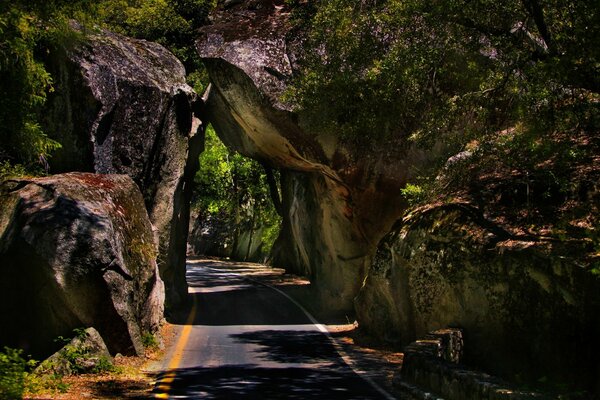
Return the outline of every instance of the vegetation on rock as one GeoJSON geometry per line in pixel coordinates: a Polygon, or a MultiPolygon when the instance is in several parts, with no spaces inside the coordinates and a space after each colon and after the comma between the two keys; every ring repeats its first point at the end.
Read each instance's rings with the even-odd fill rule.
{"type": "Polygon", "coordinates": [[[5,347],[0,354],[0,397],[4,399],[21,399],[26,388],[28,371],[37,363],[33,360],[24,358],[21,350],[5,347]]]}
{"type": "Polygon", "coordinates": [[[59,149],[61,144],[49,138],[41,127],[39,112],[49,93],[53,91],[53,78],[44,65],[44,56],[50,46],[66,46],[83,37],[74,33],[69,24],[70,19],[76,19],[90,28],[101,26],[136,37],[156,41],[164,45],[177,55],[185,64],[190,81],[197,90],[202,90],[206,80],[203,70],[193,49],[194,30],[206,22],[207,14],[215,4],[215,0],[105,0],[97,2],[86,0],[67,1],[59,0],[35,1],[18,0],[0,3],[0,90],[2,94],[0,101],[0,161],[4,175],[23,175],[23,168],[36,174],[48,169],[48,164],[54,150],[59,149]]]}
{"type": "Polygon", "coordinates": [[[359,1],[353,0],[318,1],[308,13],[306,4],[296,5],[301,23],[308,27],[308,46],[318,51],[307,52],[308,58],[290,96],[314,122],[345,135],[373,140],[390,135],[404,135],[424,144],[449,137],[468,138],[492,134],[521,122],[530,131],[566,130],[593,126],[597,128],[598,70],[600,51],[593,43],[597,34],[599,19],[598,7],[586,1],[575,1],[565,8],[561,2],[552,1],[541,4],[534,0],[495,2],[484,0],[469,2],[458,0],[423,1],[416,0],[359,1]]]}
{"type": "Polygon", "coordinates": [[[310,126],[371,148],[387,140],[400,138],[430,151],[442,144],[445,150],[402,191],[413,206],[454,199],[470,200],[515,231],[562,239],[575,237],[590,243],[588,260],[598,269],[598,194],[600,130],[600,47],[593,45],[600,27],[600,8],[588,1],[573,1],[566,5],[558,1],[515,0],[506,2],[447,0],[433,1],[411,0],[358,1],[352,0],[311,2],[288,1],[295,11],[295,24],[306,31],[306,46],[312,49],[287,95],[310,126]]]}

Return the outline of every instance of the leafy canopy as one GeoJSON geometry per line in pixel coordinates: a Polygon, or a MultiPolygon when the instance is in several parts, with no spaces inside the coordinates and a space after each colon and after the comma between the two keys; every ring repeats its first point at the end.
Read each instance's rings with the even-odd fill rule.
{"type": "Polygon", "coordinates": [[[581,122],[590,124],[589,111],[596,108],[600,84],[600,47],[595,44],[600,26],[598,6],[593,2],[582,0],[565,3],[558,0],[512,0],[499,2],[490,0],[326,0],[307,5],[297,1],[288,1],[296,8],[297,22],[307,28],[308,56],[300,75],[287,95],[315,128],[366,142],[402,134],[428,146],[441,137],[464,143],[470,138],[495,132],[521,122],[532,128],[541,124],[545,130],[558,126],[566,130],[581,122]]]}
{"type": "Polygon", "coordinates": [[[263,227],[263,252],[268,253],[279,232],[280,219],[271,200],[265,169],[258,162],[231,151],[220,141],[213,129],[210,125],[206,131],[205,151],[200,155],[200,167],[195,179],[197,185],[196,198],[193,205],[200,210],[200,216],[203,220],[207,220],[209,215],[228,220],[235,229],[234,236],[242,229],[249,229],[256,230],[263,227]]]}

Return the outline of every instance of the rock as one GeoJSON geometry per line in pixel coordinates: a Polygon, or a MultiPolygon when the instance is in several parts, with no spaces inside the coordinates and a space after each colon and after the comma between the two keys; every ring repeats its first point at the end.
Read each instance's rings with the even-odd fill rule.
{"type": "Polygon", "coordinates": [[[0,282],[0,344],[21,348],[34,355],[46,355],[56,350],[53,340],[60,336],[68,337],[74,329],[93,325],[103,338],[111,353],[140,354],[144,351],[141,334],[158,330],[163,317],[164,287],[159,275],[156,262],[157,248],[151,225],[139,189],[127,175],[100,175],[84,173],[72,173],[44,178],[5,181],[0,188],[0,269],[3,278],[0,282]]]}
{"type": "Polygon", "coordinates": [[[214,218],[211,214],[207,217],[203,217],[199,215],[193,219],[193,224],[191,227],[188,242],[191,247],[191,254],[225,258],[231,256],[233,240],[232,238],[233,234],[232,222],[225,212],[221,212],[214,218]]]}
{"type": "Polygon", "coordinates": [[[532,381],[543,379],[553,382],[567,382],[576,387],[594,390],[599,364],[596,343],[600,330],[600,282],[577,260],[585,252],[585,242],[534,241],[527,238],[514,237],[491,222],[469,204],[451,203],[417,210],[403,220],[381,242],[365,284],[356,300],[356,309],[361,328],[377,336],[385,336],[406,344],[434,330],[449,327],[459,327],[464,330],[465,344],[464,362],[509,379],[518,375],[521,379],[532,381]]]}
{"type": "Polygon", "coordinates": [[[257,262],[263,263],[268,259],[269,255],[263,249],[263,236],[267,227],[261,226],[252,228],[249,224],[242,224],[236,223],[234,215],[229,215],[225,212],[221,212],[216,215],[210,215],[203,217],[199,215],[194,218],[194,223],[190,230],[190,234],[188,241],[191,248],[190,254],[215,257],[230,258],[237,261],[257,262]]]}
{"type": "Polygon", "coordinates": [[[333,135],[307,131],[289,105],[280,100],[303,55],[301,35],[289,35],[288,11],[282,1],[264,1],[264,7],[254,7],[252,0],[236,6],[235,11],[220,10],[212,16],[213,25],[202,28],[197,49],[208,70],[213,86],[206,105],[207,116],[225,145],[241,153],[281,169],[284,212],[283,228],[274,248],[273,263],[292,272],[309,275],[319,291],[323,306],[333,309],[351,309],[353,300],[365,276],[370,259],[380,238],[384,236],[404,210],[400,190],[411,176],[429,159],[429,155],[409,144],[401,137],[392,138],[374,148],[361,147],[355,143],[345,142],[333,135]]]}
{"type": "Polygon", "coordinates": [[[180,302],[187,292],[185,280],[185,257],[190,195],[199,153],[202,149],[203,136],[197,133],[200,122],[194,115],[202,103],[186,83],[184,67],[170,52],[158,44],[129,38],[102,30],[86,34],[86,39],[71,49],[55,49],[49,54],[47,63],[54,80],[55,91],[50,97],[42,114],[45,131],[64,146],[50,160],[51,172],[56,173],[75,171],[130,175],[141,189],[150,218],[158,232],[160,244],[159,267],[166,286],[169,304],[174,305],[180,302]]]}
{"type": "Polygon", "coordinates": [[[66,376],[78,373],[89,373],[104,368],[108,365],[112,365],[113,360],[102,338],[96,329],[92,328],[88,328],[80,333],[61,349],[45,360],[35,369],[36,373],[51,373],[59,375],[66,376]]]}

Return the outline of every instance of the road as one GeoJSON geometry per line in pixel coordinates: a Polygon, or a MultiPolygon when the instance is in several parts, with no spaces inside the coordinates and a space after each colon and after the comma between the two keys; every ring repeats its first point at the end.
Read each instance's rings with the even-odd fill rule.
{"type": "Polygon", "coordinates": [[[167,355],[163,373],[159,375],[155,393],[155,398],[236,399],[390,399],[363,379],[344,361],[323,326],[319,324],[286,293],[302,287],[302,282],[285,280],[280,271],[249,264],[236,264],[207,260],[190,260],[188,264],[188,282],[195,306],[179,322],[182,326],[178,339],[167,355]]]}

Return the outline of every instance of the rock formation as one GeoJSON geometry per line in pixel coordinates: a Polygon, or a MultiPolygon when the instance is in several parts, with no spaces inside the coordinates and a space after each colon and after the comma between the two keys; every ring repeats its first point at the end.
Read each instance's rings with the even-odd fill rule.
{"type": "Polygon", "coordinates": [[[54,374],[62,376],[67,376],[79,373],[88,373],[96,371],[103,366],[112,366],[114,361],[103,339],[96,329],[92,327],[85,330],[77,330],[77,335],[58,351],[42,362],[34,371],[38,374],[54,374]]]}
{"type": "Polygon", "coordinates": [[[177,304],[188,290],[185,281],[185,255],[191,187],[203,141],[202,135],[196,133],[200,122],[194,115],[202,103],[186,83],[184,66],[168,51],[156,43],[132,39],[105,31],[86,33],[86,39],[71,49],[55,49],[48,57],[48,68],[54,78],[55,90],[44,111],[45,130],[63,146],[51,160],[51,172],[85,171],[106,174],[116,173],[130,175],[141,189],[150,218],[160,237],[159,268],[166,285],[168,304],[177,304]]]}
{"type": "MultiPolygon", "coordinates": [[[[383,142],[360,146],[325,133],[309,131],[300,116],[281,100],[291,79],[297,71],[303,57],[302,35],[291,31],[284,1],[268,0],[237,2],[213,14],[213,25],[203,28],[196,46],[208,69],[213,86],[206,105],[207,116],[226,145],[243,154],[280,169],[284,215],[282,232],[274,247],[274,263],[293,272],[308,275],[319,290],[321,304],[327,308],[348,308],[364,283],[355,304],[359,325],[375,335],[405,345],[431,331],[452,327],[465,329],[465,362],[513,380],[517,374],[527,381],[547,380],[572,383],[576,387],[598,390],[598,354],[595,343],[600,330],[600,284],[580,262],[593,242],[588,237],[570,240],[520,236],[506,231],[470,204],[439,204],[415,212],[395,223],[408,209],[399,192],[412,177],[413,171],[421,169],[440,148],[438,143],[429,154],[412,147],[401,135],[383,142]]],[[[497,212],[498,222],[507,218],[497,212]]],[[[516,195],[513,187],[507,197],[516,195]]],[[[498,206],[492,198],[490,208],[498,206]]]]}
{"type": "Polygon", "coordinates": [[[266,228],[262,226],[255,228],[237,225],[234,218],[225,212],[222,212],[216,215],[209,215],[205,217],[197,215],[192,218],[193,222],[190,227],[190,233],[188,239],[190,253],[194,255],[203,256],[230,258],[237,261],[242,261],[264,263],[269,257],[268,251],[264,250],[263,235],[266,228]]]}
{"type": "Polygon", "coordinates": [[[156,260],[157,249],[151,223],[143,205],[143,198],[136,184],[126,175],[100,175],[84,173],[71,173],[45,178],[11,180],[3,183],[0,193],[0,268],[3,277],[0,281],[0,313],[1,317],[0,342],[9,346],[22,348],[34,355],[46,355],[55,350],[53,342],[58,336],[68,337],[75,328],[96,327],[111,353],[134,354],[143,352],[142,333],[156,331],[163,317],[164,286],[159,276],[156,260]]]}
{"type": "Polygon", "coordinates": [[[400,142],[387,143],[376,149],[364,149],[330,135],[307,131],[281,98],[303,52],[297,36],[289,35],[288,15],[282,1],[248,1],[218,11],[213,17],[213,25],[203,28],[197,49],[209,72],[213,87],[207,102],[207,116],[226,145],[245,155],[279,168],[282,172],[282,191],[284,214],[283,230],[274,247],[274,264],[293,272],[309,275],[319,290],[323,306],[331,308],[349,308],[366,274],[371,254],[379,241],[402,212],[400,190],[414,170],[409,166],[417,166],[427,160],[427,155],[400,142]]]}
{"type": "Polygon", "coordinates": [[[593,389],[598,377],[599,366],[596,339],[600,333],[600,283],[577,260],[585,251],[585,241],[573,243],[514,236],[486,219],[473,206],[457,203],[421,209],[406,217],[381,243],[364,287],[356,301],[356,308],[361,327],[376,335],[407,344],[433,330],[445,327],[461,327],[465,332],[465,362],[512,379],[516,376],[531,381],[542,379],[593,389]]]}

